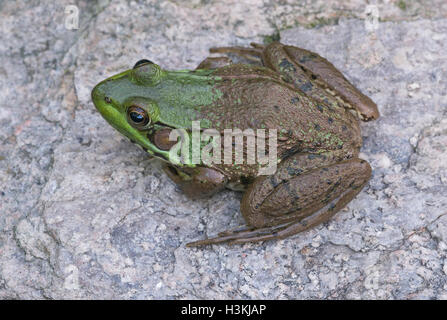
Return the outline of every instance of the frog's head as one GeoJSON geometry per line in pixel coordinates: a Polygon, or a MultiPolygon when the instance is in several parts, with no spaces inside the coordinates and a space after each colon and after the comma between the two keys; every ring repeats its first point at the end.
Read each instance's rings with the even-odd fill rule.
{"type": "Polygon", "coordinates": [[[159,66],[148,60],[139,60],[133,68],[109,78],[96,85],[92,92],[92,99],[97,109],[108,123],[133,142],[141,146],[145,151],[166,161],[171,162],[169,150],[177,142],[169,140],[169,132],[173,129],[184,127],[185,122],[188,118],[187,113],[181,114],[172,111],[165,105],[179,105],[171,98],[167,97],[170,91],[176,90],[172,86],[173,81],[169,76],[170,72],[162,70],[159,66]]]}

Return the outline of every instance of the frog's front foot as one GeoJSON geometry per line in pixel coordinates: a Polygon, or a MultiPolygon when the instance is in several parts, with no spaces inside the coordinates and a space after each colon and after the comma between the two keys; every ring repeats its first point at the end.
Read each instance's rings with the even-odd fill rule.
{"type": "Polygon", "coordinates": [[[179,188],[183,191],[183,193],[191,199],[197,199],[209,197],[224,188],[227,181],[227,178],[221,173],[210,168],[202,167],[189,168],[187,167],[182,168],[167,164],[164,164],[163,169],[170,179],[176,183],[179,188]]]}

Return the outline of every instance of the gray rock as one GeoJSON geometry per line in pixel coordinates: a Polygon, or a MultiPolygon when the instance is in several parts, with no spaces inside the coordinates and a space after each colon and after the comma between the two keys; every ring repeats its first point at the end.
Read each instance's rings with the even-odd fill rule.
{"type": "Polygon", "coordinates": [[[116,299],[217,298],[281,299],[298,298],[338,299],[446,299],[447,257],[447,84],[445,76],[447,68],[447,10],[444,1],[433,1],[434,11],[417,1],[396,5],[389,3],[378,5],[382,20],[377,30],[367,31],[364,20],[365,4],[356,0],[347,8],[339,0],[330,5],[318,0],[308,5],[267,2],[225,0],[218,2],[151,1],[145,4],[133,2],[77,1],[80,14],[80,30],[65,30],[64,9],[69,0],[56,5],[48,1],[0,3],[0,74],[0,298],[112,298],[116,299]],[[90,91],[95,84],[106,77],[130,67],[140,58],[148,58],[168,69],[192,68],[208,55],[208,47],[222,45],[247,45],[252,41],[261,42],[279,30],[282,42],[316,51],[330,60],[359,88],[377,102],[382,116],[378,121],[362,124],[364,143],[361,156],[370,162],[374,170],[371,182],[351,203],[328,223],[285,240],[239,246],[217,246],[201,249],[187,249],[184,244],[244,223],[239,210],[240,194],[224,191],[207,200],[189,201],[163,173],[157,160],[151,159],[111,128],[96,111],[90,100],[90,91]]]}

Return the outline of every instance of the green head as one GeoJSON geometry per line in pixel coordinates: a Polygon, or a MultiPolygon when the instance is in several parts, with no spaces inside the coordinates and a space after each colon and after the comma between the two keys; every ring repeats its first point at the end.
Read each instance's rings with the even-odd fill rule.
{"type": "Polygon", "coordinates": [[[166,161],[171,162],[169,156],[169,150],[175,142],[168,142],[169,131],[173,129],[181,129],[190,130],[192,121],[197,120],[201,121],[201,128],[209,128],[209,122],[202,117],[201,108],[211,105],[217,101],[222,94],[214,87],[220,79],[211,75],[213,71],[208,70],[184,71],[164,71],[157,65],[148,60],[139,60],[133,68],[109,78],[96,85],[92,92],[92,99],[97,109],[109,124],[131,140],[139,145],[150,154],[161,158],[166,161]]]}

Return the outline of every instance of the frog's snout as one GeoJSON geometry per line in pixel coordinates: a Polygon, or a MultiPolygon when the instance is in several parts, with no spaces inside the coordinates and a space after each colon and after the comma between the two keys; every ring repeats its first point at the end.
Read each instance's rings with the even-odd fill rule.
{"type": "Polygon", "coordinates": [[[111,110],[109,110],[112,105],[112,100],[106,93],[106,91],[104,87],[104,83],[98,83],[93,89],[91,93],[91,97],[94,104],[97,110],[105,117],[110,111],[111,110]]]}
{"type": "Polygon", "coordinates": [[[96,108],[98,108],[100,101],[105,101],[105,96],[104,92],[101,87],[102,87],[100,83],[93,88],[93,89],[91,93],[91,97],[94,104],[95,104],[96,108]]]}

